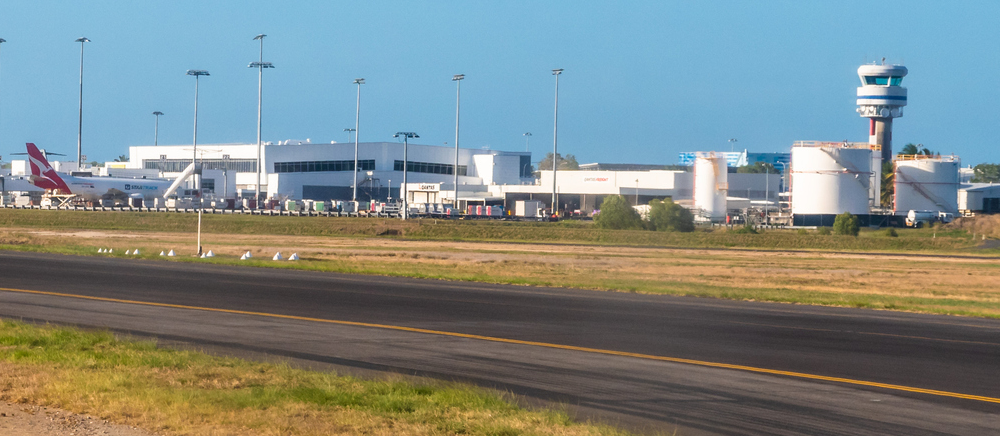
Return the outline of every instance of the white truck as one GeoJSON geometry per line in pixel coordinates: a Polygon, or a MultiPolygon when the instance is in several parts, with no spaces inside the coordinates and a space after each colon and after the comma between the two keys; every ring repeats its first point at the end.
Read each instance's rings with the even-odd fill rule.
{"type": "Polygon", "coordinates": [[[538,200],[518,200],[515,204],[515,216],[523,218],[541,218],[544,214],[544,204],[538,200]]]}
{"type": "Polygon", "coordinates": [[[924,211],[910,210],[907,214],[905,221],[907,227],[922,228],[920,227],[928,226],[935,222],[949,223],[954,219],[954,215],[951,213],[940,211],[924,211]]]}

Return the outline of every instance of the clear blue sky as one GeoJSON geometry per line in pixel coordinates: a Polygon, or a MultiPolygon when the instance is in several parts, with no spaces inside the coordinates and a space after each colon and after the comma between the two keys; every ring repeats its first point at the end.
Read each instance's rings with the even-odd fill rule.
{"type": "Polygon", "coordinates": [[[998,161],[994,128],[1000,118],[997,85],[1000,2],[804,1],[731,2],[425,1],[416,2],[138,1],[74,2],[5,0],[0,7],[0,55],[0,153],[6,162],[30,140],[51,151],[76,154],[79,47],[73,40],[83,35],[94,41],[86,45],[83,145],[88,160],[111,160],[132,145],[153,144],[153,111],[160,110],[160,144],[190,144],[192,133],[194,79],[183,74],[189,69],[208,69],[212,75],[201,80],[199,143],[256,141],[256,72],[246,65],[259,57],[255,34],[266,33],[264,58],[278,66],[264,76],[264,140],[311,139],[315,142],[348,141],[344,128],[354,127],[356,76],[368,80],[362,89],[361,141],[383,141],[399,130],[416,131],[424,144],[454,144],[455,74],[462,73],[462,147],[524,150],[524,132],[533,132],[530,143],[536,161],[552,147],[554,68],[566,69],[560,80],[559,150],[586,162],[676,163],[678,151],[729,150],[729,137],[752,151],[786,151],[794,140],[867,141],[867,122],[854,112],[858,65],[884,57],[891,63],[904,63],[911,71],[903,83],[909,90],[909,106],[895,124],[894,144],[921,143],[935,151],[961,155],[964,164],[998,161]]]}

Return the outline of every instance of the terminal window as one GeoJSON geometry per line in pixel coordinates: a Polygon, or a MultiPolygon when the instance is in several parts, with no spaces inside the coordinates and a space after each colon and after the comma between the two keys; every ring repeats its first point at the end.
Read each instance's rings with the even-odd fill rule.
{"type": "MultiPolygon", "coordinates": [[[[199,161],[202,165],[204,169],[211,169],[232,171],[239,172],[257,172],[256,159],[204,159],[199,161]]],[[[183,172],[191,163],[191,159],[167,159],[161,156],[161,159],[143,159],[143,167],[146,169],[156,169],[165,172],[183,172]]]]}
{"type": "MultiPolygon", "coordinates": [[[[278,162],[274,163],[274,173],[280,173],[313,172],[323,172],[354,171],[354,160],[341,160],[339,161],[315,161],[293,162],[278,162]]],[[[375,170],[375,160],[358,160],[358,167],[363,171],[375,170]]]]}
{"type": "MultiPolygon", "coordinates": [[[[454,165],[448,164],[432,163],[408,161],[406,170],[410,172],[453,175],[453,171],[454,165]]],[[[394,171],[403,171],[403,160],[394,160],[394,171]]],[[[458,168],[458,175],[465,176],[467,175],[467,166],[459,165],[458,168]]]]}

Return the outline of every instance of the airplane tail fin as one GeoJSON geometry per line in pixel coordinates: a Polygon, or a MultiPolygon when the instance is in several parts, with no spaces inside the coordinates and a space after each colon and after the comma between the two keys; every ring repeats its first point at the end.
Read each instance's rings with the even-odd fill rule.
{"type": "Polygon", "coordinates": [[[57,189],[62,190],[68,194],[70,190],[64,181],[51,166],[45,157],[34,143],[27,143],[27,149],[32,176],[31,177],[31,183],[43,189],[57,189]]]}

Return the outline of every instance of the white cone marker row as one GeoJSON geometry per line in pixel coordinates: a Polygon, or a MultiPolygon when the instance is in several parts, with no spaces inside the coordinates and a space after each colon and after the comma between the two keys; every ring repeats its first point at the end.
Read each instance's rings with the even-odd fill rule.
{"type": "MultiPolygon", "coordinates": [[[[113,249],[112,248],[106,249],[102,248],[98,248],[98,253],[109,254],[113,253],[113,249]]],[[[140,253],[138,249],[137,249],[133,251],[131,250],[126,250],[125,254],[128,255],[139,255],[140,253]]]]}

